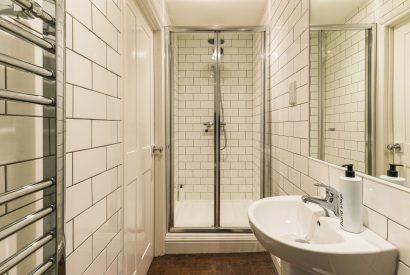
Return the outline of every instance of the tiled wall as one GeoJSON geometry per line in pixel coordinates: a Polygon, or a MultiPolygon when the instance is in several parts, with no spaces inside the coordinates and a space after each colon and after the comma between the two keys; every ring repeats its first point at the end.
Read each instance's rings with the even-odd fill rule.
{"type": "Polygon", "coordinates": [[[272,188],[273,194],[299,194],[307,191],[313,194],[317,193],[317,188],[313,187],[310,182],[306,180],[308,172],[308,160],[309,148],[308,144],[309,130],[309,106],[308,102],[309,98],[309,65],[309,1],[289,0],[291,1],[271,1],[270,12],[268,19],[268,25],[270,29],[270,93],[271,123],[272,138],[271,142],[272,188]],[[297,105],[289,106],[289,84],[296,80],[297,92],[297,105]]]}
{"type": "Polygon", "coordinates": [[[66,0],[66,7],[66,202],[66,236],[67,274],[122,274],[122,248],[123,244],[122,219],[122,198],[123,194],[122,183],[122,99],[121,85],[122,65],[121,54],[122,44],[121,35],[122,23],[121,0],[101,0],[97,1],[81,0],[66,0]]]}
{"type": "MultiPolygon", "coordinates": [[[[174,160],[175,184],[183,187],[178,189],[179,199],[213,199],[214,174],[213,128],[206,132],[203,122],[213,122],[214,102],[214,73],[212,57],[214,47],[208,43],[208,38],[213,38],[215,34],[177,34],[174,41],[174,53],[175,57],[174,72],[174,129],[175,151],[174,160]]],[[[221,34],[224,41],[222,47],[224,51],[221,62],[221,88],[227,139],[227,148],[221,151],[221,199],[253,199],[253,186],[259,185],[259,178],[255,179],[253,162],[258,160],[253,158],[253,140],[256,136],[257,126],[252,125],[257,118],[261,103],[254,103],[253,99],[261,101],[256,94],[261,90],[253,85],[259,85],[260,79],[254,79],[254,57],[260,58],[253,50],[258,44],[254,44],[254,34],[235,34],[221,34]]],[[[224,133],[221,128],[221,147],[225,145],[224,133]]]]}
{"type": "MultiPolygon", "coordinates": [[[[288,194],[300,194],[307,193],[313,195],[318,195],[318,189],[312,185],[316,182],[321,182],[338,188],[338,177],[344,173],[340,168],[318,160],[308,158],[309,151],[308,144],[308,114],[303,112],[296,112],[296,116],[294,111],[308,103],[308,81],[309,77],[308,64],[309,58],[307,50],[309,41],[308,31],[309,25],[309,0],[290,0],[286,1],[272,0],[270,4],[270,14],[267,24],[271,29],[271,74],[272,142],[272,187],[275,195],[288,194]],[[298,87],[298,106],[290,107],[287,101],[288,93],[288,82],[297,79],[298,87]]],[[[410,192],[406,189],[400,189],[389,184],[381,183],[378,179],[364,176],[363,194],[365,210],[365,225],[397,246],[400,252],[398,268],[398,275],[410,275],[410,227],[408,210],[410,206],[410,192]]],[[[351,17],[356,19],[348,22],[376,22],[382,17],[394,12],[409,9],[410,5],[410,0],[400,1],[377,1],[369,2],[351,17]]]]}

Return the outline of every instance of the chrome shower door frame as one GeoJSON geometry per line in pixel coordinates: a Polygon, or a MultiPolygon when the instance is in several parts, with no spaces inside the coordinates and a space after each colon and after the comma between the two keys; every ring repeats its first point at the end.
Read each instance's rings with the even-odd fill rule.
{"type": "Polygon", "coordinates": [[[165,148],[166,168],[166,204],[167,230],[171,233],[251,233],[250,228],[229,228],[220,226],[220,150],[221,146],[220,141],[220,135],[221,115],[220,111],[221,97],[216,95],[220,92],[220,55],[216,53],[214,61],[215,78],[214,89],[214,198],[214,227],[198,228],[174,228],[174,180],[173,176],[174,166],[174,144],[172,131],[174,123],[173,94],[173,78],[174,74],[172,66],[175,59],[172,47],[173,33],[214,32],[214,52],[221,53],[220,37],[221,33],[230,32],[260,32],[262,40],[261,58],[262,60],[262,72],[261,76],[262,82],[261,126],[260,149],[260,189],[261,197],[265,197],[270,195],[270,137],[269,139],[270,128],[269,119],[270,115],[268,85],[269,78],[267,73],[269,69],[269,65],[266,44],[268,31],[264,26],[246,27],[216,27],[167,27],[165,33],[166,64],[165,68],[166,84],[166,108],[165,112],[166,120],[166,144],[165,148]]]}

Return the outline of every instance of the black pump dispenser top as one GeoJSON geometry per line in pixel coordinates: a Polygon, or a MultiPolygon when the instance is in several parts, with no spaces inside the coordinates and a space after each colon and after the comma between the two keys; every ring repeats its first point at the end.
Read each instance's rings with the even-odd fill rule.
{"type": "Polygon", "coordinates": [[[396,169],[397,166],[402,166],[404,165],[396,164],[389,164],[390,167],[388,171],[387,169],[387,176],[392,177],[398,177],[398,171],[396,169]]]}
{"type": "Polygon", "coordinates": [[[347,167],[347,170],[345,172],[345,176],[350,178],[354,178],[355,176],[355,170],[354,172],[353,167],[355,165],[351,164],[344,164],[346,165],[342,165],[342,167],[347,167]]]}

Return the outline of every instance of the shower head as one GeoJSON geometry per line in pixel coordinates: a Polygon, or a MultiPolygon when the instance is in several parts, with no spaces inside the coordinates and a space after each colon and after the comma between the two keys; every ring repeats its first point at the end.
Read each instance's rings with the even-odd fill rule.
{"type": "MultiPolygon", "coordinates": [[[[214,45],[215,43],[215,39],[213,38],[209,38],[208,41],[209,44],[214,45]]],[[[220,45],[224,44],[225,40],[221,38],[220,41],[220,45]]]]}
{"type": "MultiPolygon", "coordinates": [[[[215,39],[213,38],[209,38],[208,41],[209,44],[214,45],[215,45],[215,39]]],[[[221,46],[220,48],[220,54],[222,55],[224,54],[224,50],[221,46]]],[[[220,43],[218,44],[223,45],[225,41],[225,40],[221,38],[220,41],[220,43]]]]}

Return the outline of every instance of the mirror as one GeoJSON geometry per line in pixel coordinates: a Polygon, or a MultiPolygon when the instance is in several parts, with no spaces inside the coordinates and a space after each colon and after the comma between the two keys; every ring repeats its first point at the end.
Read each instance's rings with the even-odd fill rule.
{"type": "MultiPolygon", "coordinates": [[[[410,187],[406,180],[410,175],[410,155],[406,157],[406,148],[410,152],[410,113],[405,106],[410,106],[410,98],[406,98],[404,91],[410,88],[410,83],[405,81],[405,72],[410,70],[410,66],[401,56],[410,53],[409,44],[404,43],[405,35],[394,28],[392,63],[394,74],[391,78],[392,86],[391,91],[383,91],[382,100],[388,101],[388,107],[377,110],[375,77],[376,67],[376,53],[375,24],[361,24],[358,12],[368,0],[337,0],[333,1],[311,0],[310,35],[310,156],[337,165],[354,164],[355,170],[370,175],[378,177],[403,186],[410,187]],[[376,126],[385,128],[382,135],[376,132],[376,126]]],[[[410,29],[410,20],[404,23],[410,29]]]]}

